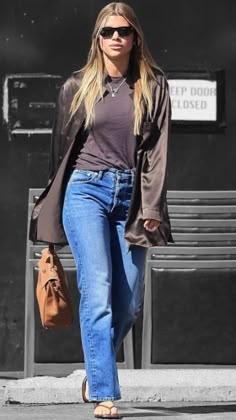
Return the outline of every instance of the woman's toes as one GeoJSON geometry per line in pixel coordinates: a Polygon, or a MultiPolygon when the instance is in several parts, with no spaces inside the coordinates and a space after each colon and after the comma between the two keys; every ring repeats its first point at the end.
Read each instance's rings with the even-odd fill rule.
{"type": "Polygon", "coordinates": [[[103,415],[101,416],[110,415],[114,416],[118,415],[118,410],[116,406],[115,407],[112,401],[105,401],[96,404],[94,414],[97,415],[103,415]]]}

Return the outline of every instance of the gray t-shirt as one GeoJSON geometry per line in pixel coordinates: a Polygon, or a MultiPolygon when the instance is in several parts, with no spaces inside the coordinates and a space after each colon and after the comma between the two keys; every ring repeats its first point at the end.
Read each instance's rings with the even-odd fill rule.
{"type": "MultiPolygon", "coordinates": [[[[125,169],[136,167],[136,146],[137,140],[133,133],[134,115],[133,95],[129,85],[126,80],[120,87],[116,94],[113,98],[108,83],[106,83],[106,87],[110,91],[104,94],[104,99],[99,101],[95,106],[95,120],[88,132],[76,160],[76,169],[98,170],[110,168],[125,169]]],[[[107,80],[113,88],[117,87],[121,84],[123,77],[116,78],[108,76],[107,80]]]]}

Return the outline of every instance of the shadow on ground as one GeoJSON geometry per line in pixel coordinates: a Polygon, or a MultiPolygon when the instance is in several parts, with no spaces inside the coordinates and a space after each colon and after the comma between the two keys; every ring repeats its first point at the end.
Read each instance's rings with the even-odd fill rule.
{"type": "Polygon", "coordinates": [[[169,407],[157,406],[153,406],[149,405],[148,407],[140,405],[136,406],[132,406],[132,408],[138,411],[134,413],[128,413],[122,412],[122,417],[138,418],[147,417],[154,417],[173,416],[173,415],[177,416],[183,414],[209,414],[228,413],[232,413],[236,412],[236,404],[225,404],[221,405],[195,405],[183,407],[184,406],[176,406],[178,407],[173,406],[169,407]],[[142,410],[142,412],[139,411],[142,410]]]}

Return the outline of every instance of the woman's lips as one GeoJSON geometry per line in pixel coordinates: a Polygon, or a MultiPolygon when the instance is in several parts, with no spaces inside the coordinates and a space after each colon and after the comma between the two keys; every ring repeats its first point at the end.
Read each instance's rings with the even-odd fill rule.
{"type": "Polygon", "coordinates": [[[119,45],[112,45],[110,47],[115,49],[119,49],[123,46],[119,45]]]}

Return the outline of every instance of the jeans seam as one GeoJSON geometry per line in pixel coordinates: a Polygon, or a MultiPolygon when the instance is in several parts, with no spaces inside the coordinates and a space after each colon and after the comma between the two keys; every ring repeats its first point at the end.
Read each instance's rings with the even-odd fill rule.
{"type": "MultiPolygon", "coordinates": [[[[89,324],[90,315],[88,301],[88,297],[86,283],[83,279],[83,265],[80,258],[79,253],[77,254],[78,258],[78,263],[80,266],[80,272],[82,276],[81,289],[84,294],[85,299],[86,317],[86,322],[89,324]]],[[[89,348],[91,359],[90,357],[92,376],[92,380],[94,384],[94,376],[96,376],[96,366],[94,362],[95,361],[94,348],[92,342],[91,329],[90,325],[87,332],[88,334],[89,348]]],[[[69,223],[75,246],[78,248],[78,244],[77,242],[75,233],[71,223],[70,215],[68,210],[68,206],[65,206],[65,210],[67,218],[69,223]]],[[[79,272],[78,267],[77,268],[77,277],[79,272]]],[[[95,387],[96,389],[96,384],[95,387]]]]}
{"type": "Polygon", "coordinates": [[[116,205],[116,200],[118,192],[119,182],[119,175],[115,174],[115,191],[113,199],[113,203],[112,207],[110,211],[111,212],[113,211],[116,205]]]}
{"type": "MultiPolygon", "coordinates": [[[[94,362],[95,360],[94,347],[92,342],[91,327],[89,327],[87,333],[88,333],[89,343],[89,349],[91,358],[90,360],[91,364],[92,380],[92,389],[94,385],[96,389],[96,383],[95,385],[94,382],[94,377],[96,377],[96,365],[94,362]]],[[[85,308],[86,306],[86,314],[87,316],[86,321],[89,326],[90,313],[89,309],[87,289],[86,282],[84,279],[84,272],[83,265],[80,257],[78,252],[78,259],[80,267],[80,271],[82,278],[82,289],[86,299],[85,308]]]]}

